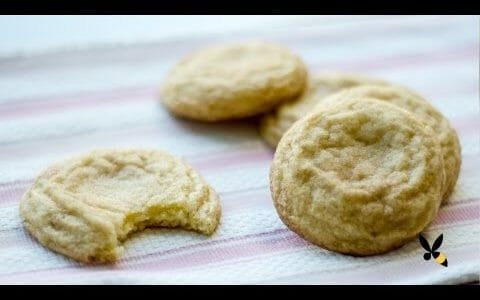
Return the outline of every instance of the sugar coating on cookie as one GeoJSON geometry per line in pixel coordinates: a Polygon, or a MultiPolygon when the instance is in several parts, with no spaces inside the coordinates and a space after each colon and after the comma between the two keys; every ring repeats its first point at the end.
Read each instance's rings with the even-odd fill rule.
{"type": "Polygon", "coordinates": [[[339,102],[344,100],[361,99],[368,97],[388,102],[400,107],[410,112],[430,125],[439,140],[442,150],[445,169],[445,182],[443,190],[443,202],[447,201],[457,182],[461,166],[461,147],[457,133],[446,117],[445,117],[423,97],[417,93],[405,87],[394,85],[364,85],[344,90],[325,98],[319,106],[326,105],[339,102]]]}
{"type": "Polygon", "coordinates": [[[307,78],[307,71],[306,67],[300,58],[289,50],[280,46],[263,42],[245,42],[247,43],[213,46],[197,52],[184,59],[172,69],[164,81],[161,93],[161,99],[166,108],[174,114],[181,117],[204,121],[217,121],[247,117],[268,111],[280,103],[298,96],[305,89],[307,78]]]}
{"type": "Polygon", "coordinates": [[[270,184],[273,201],[280,218],[290,229],[313,243],[334,251],[355,255],[370,255],[383,253],[401,246],[420,232],[434,219],[441,202],[441,190],[444,177],[443,161],[439,143],[430,128],[404,110],[383,101],[372,99],[364,99],[360,101],[346,101],[317,110],[295,123],[282,138],[276,151],[270,174],[270,184]]]}
{"type": "Polygon", "coordinates": [[[272,111],[263,116],[260,122],[259,130],[262,137],[271,147],[275,148],[283,135],[292,125],[296,121],[308,113],[327,96],[342,90],[348,88],[365,84],[371,84],[384,85],[388,82],[356,74],[342,73],[329,73],[327,74],[321,74],[313,75],[309,81],[307,89],[300,97],[293,101],[286,102],[278,106],[272,111]]]}
{"type": "Polygon", "coordinates": [[[214,190],[205,183],[198,173],[182,160],[163,151],[155,150],[125,149],[126,150],[101,149],[82,156],[75,157],[52,165],[39,176],[22,198],[20,205],[20,213],[25,226],[31,234],[47,247],[72,258],[85,262],[105,262],[117,260],[123,251],[122,242],[133,232],[141,230],[148,226],[177,227],[209,235],[213,233],[219,223],[220,213],[220,203],[214,190]]]}

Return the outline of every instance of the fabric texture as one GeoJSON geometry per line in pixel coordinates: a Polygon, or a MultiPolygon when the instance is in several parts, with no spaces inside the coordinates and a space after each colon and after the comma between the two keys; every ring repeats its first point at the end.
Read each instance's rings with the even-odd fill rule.
{"type": "Polygon", "coordinates": [[[215,283],[238,284],[409,284],[462,283],[478,281],[480,272],[480,144],[478,17],[456,16],[402,17],[380,16],[349,23],[331,21],[327,24],[302,23],[287,30],[258,29],[255,33],[216,34],[164,40],[153,43],[56,52],[47,54],[0,59],[0,283],[71,284],[83,283],[94,284],[210,284],[215,283]],[[268,175],[273,153],[260,137],[252,120],[214,124],[207,124],[177,119],[169,115],[159,102],[159,87],[168,70],[185,55],[198,48],[212,44],[261,38],[285,45],[304,58],[310,72],[355,72],[405,85],[422,94],[452,122],[460,137],[463,163],[459,180],[450,200],[441,208],[435,222],[422,233],[431,244],[443,232],[443,244],[440,249],[448,257],[448,268],[422,258],[424,251],[417,238],[400,249],[384,255],[360,258],[330,252],[308,243],[286,228],[275,212],[270,195],[268,175]],[[217,232],[211,237],[181,230],[151,229],[134,235],[127,241],[125,254],[116,264],[93,266],[74,261],[44,248],[26,232],[19,218],[19,200],[37,174],[51,163],[75,154],[85,153],[97,147],[141,147],[162,149],[186,159],[218,191],[222,205],[222,218],[217,232]]]}

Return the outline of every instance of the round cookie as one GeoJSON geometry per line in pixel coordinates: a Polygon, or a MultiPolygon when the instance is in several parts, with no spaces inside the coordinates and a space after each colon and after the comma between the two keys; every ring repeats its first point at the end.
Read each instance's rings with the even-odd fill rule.
{"type": "Polygon", "coordinates": [[[360,100],[366,97],[374,98],[380,100],[386,101],[402,108],[412,113],[430,125],[439,140],[442,150],[445,169],[445,182],[443,190],[443,200],[445,203],[454,189],[459,175],[461,164],[461,148],[458,136],[455,130],[444,116],[426,100],[418,94],[402,86],[390,85],[365,85],[344,90],[325,98],[319,106],[338,102],[343,100],[356,99],[360,100]]]}
{"type": "Polygon", "coordinates": [[[365,84],[373,84],[384,85],[389,84],[384,81],[355,74],[341,73],[324,74],[314,75],[309,81],[307,90],[296,100],[287,102],[280,105],[273,110],[262,117],[259,130],[262,137],[271,147],[275,148],[283,134],[292,126],[292,124],[312,110],[318,103],[322,101],[325,97],[344,89],[365,84]]]}
{"type": "Polygon", "coordinates": [[[123,250],[121,243],[132,232],[140,230],[148,226],[179,227],[209,235],[213,233],[219,222],[221,210],[218,197],[213,189],[207,185],[200,175],[182,160],[162,151],[152,150],[128,149],[124,150],[102,149],[52,165],[43,172],[24,195],[20,204],[20,214],[28,231],[48,248],[77,260],[85,262],[105,262],[117,260],[123,250]]]}
{"type": "Polygon", "coordinates": [[[215,46],[196,52],[183,60],[173,68],[164,81],[161,100],[168,110],[177,116],[202,121],[216,121],[248,117],[265,112],[282,102],[297,97],[305,89],[307,78],[307,69],[301,59],[287,49],[276,45],[262,42],[249,42],[245,43],[215,46]]]}
{"type": "Polygon", "coordinates": [[[383,253],[401,246],[419,233],[434,219],[441,202],[441,191],[444,178],[443,160],[439,143],[430,128],[404,110],[383,101],[365,98],[360,101],[344,101],[317,110],[298,121],[287,131],[277,147],[270,173],[270,185],[273,201],[280,218],[289,228],[309,241],[330,250],[353,255],[370,255],[383,253]]]}

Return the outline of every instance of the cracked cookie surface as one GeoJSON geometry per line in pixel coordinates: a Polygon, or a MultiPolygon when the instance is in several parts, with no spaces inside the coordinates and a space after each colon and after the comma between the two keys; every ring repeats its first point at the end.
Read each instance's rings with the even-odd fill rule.
{"type": "Polygon", "coordinates": [[[319,103],[326,97],[344,89],[365,84],[376,84],[380,85],[387,84],[387,82],[377,79],[366,77],[361,75],[344,73],[331,73],[327,74],[321,74],[313,75],[309,81],[307,89],[298,99],[281,104],[272,111],[263,116],[260,121],[259,131],[264,140],[274,149],[283,135],[292,125],[296,121],[308,113],[319,103]]]}
{"type": "Polygon", "coordinates": [[[457,133],[446,117],[445,117],[423,97],[416,93],[402,86],[390,85],[364,85],[344,90],[325,98],[321,105],[326,105],[335,103],[343,100],[360,99],[367,97],[373,98],[391,103],[404,109],[410,112],[431,126],[441,145],[444,162],[445,174],[445,183],[443,187],[443,201],[447,202],[450,195],[454,189],[459,175],[462,160],[461,157],[461,147],[457,133]]]}
{"type": "Polygon", "coordinates": [[[291,99],[302,93],[305,88],[307,77],[306,67],[300,58],[289,50],[280,46],[263,42],[245,42],[247,43],[213,46],[196,52],[185,58],[173,68],[167,76],[162,87],[161,100],[170,112],[181,117],[204,121],[215,121],[244,118],[268,111],[280,103],[291,99]]]}
{"type": "Polygon", "coordinates": [[[155,150],[126,149],[122,150],[108,149],[99,149],[85,155],[75,157],[52,165],[39,175],[22,199],[20,205],[20,214],[28,231],[48,248],[80,261],[87,262],[108,262],[117,260],[123,251],[122,243],[131,233],[149,226],[178,227],[209,235],[213,233],[219,222],[221,209],[218,197],[213,189],[207,185],[197,172],[182,160],[163,151],[155,150]]]}
{"type": "Polygon", "coordinates": [[[422,231],[434,218],[440,205],[444,171],[440,144],[429,127],[406,111],[384,101],[366,98],[361,101],[345,101],[318,109],[297,122],[287,131],[277,147],[270,173],[270,187],[275,207],[282,221],[292,230],[309,241],[330,250],[353,255],[370,255],[383,253],[401,246],[422,231]]]}

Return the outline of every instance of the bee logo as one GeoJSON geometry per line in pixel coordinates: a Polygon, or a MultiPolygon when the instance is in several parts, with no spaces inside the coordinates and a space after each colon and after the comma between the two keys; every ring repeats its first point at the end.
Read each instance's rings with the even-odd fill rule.
{"type": "Polygon", "coordinates": [[[431,249],[427,240],[421,235],[419,235],[419,239],[422,246],[428,252],[423,254],[423,256],[425,260],[429,260],[433,256],[434,260],[439,264],[447,268],[448,264],[448,263],[446,255],[442,252],[435,251],[440,248],[440,247],[443,241],[443,234],[440,234],[434,242],[431,249]]]}

